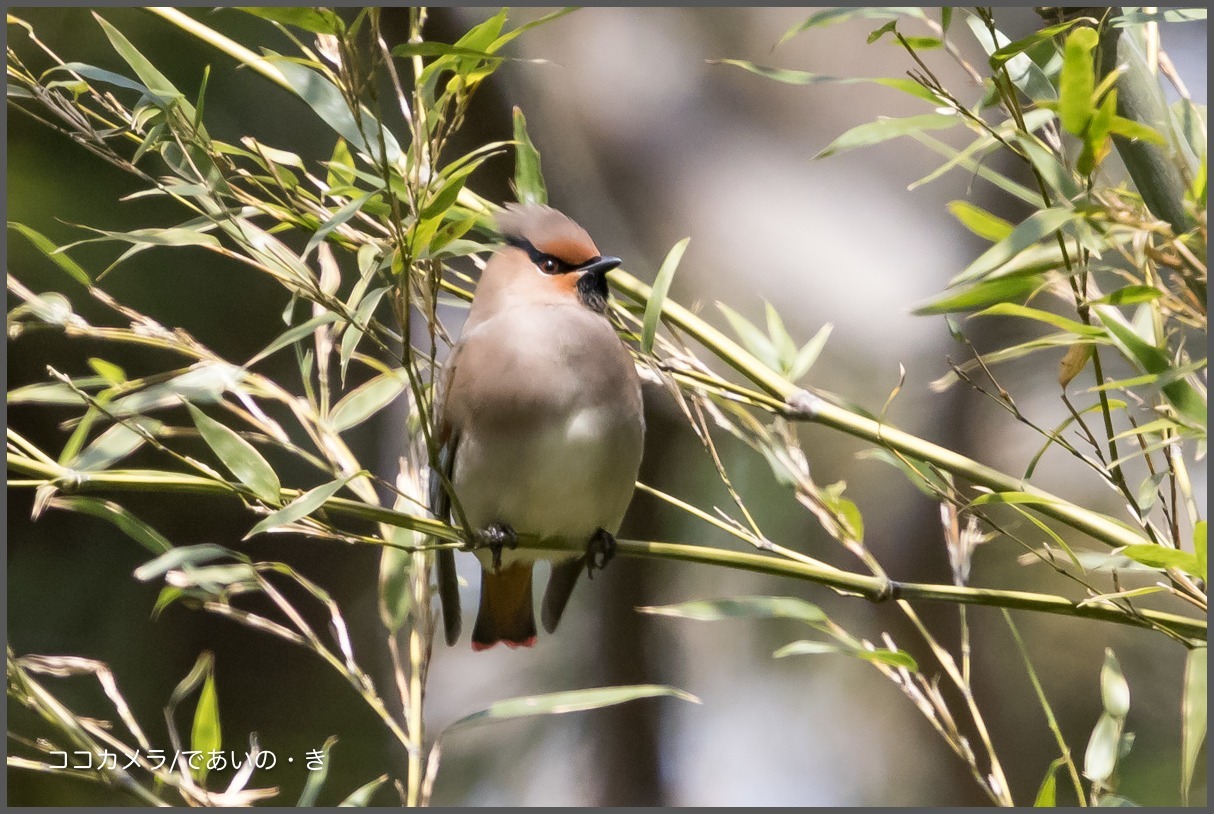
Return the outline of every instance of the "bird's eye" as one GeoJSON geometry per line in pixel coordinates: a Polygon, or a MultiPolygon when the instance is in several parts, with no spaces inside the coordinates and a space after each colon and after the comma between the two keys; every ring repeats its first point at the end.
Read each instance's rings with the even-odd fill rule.
{"type": "Polygon", "coordinates": [[[559,266],[558,262],[554,259],[548,258],[541,262],[540,267],[545,273],[552,274],[558,270],[559,266]]]}

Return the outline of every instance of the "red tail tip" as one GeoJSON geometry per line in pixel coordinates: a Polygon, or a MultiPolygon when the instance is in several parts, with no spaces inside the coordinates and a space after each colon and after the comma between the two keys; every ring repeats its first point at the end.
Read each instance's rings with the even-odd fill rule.
{"type": "Polygon", "coordinates": [[[490,649],[496,645],[499,641],[504,643],[509,649],[516,649],[520,647],[530,648],[536,644],[537,638],[533,635],[521,641],[513,641],[501,639],[488,643],[484,643],[473,640],[471,645],[474,652],[479,652],[490,649]]]}

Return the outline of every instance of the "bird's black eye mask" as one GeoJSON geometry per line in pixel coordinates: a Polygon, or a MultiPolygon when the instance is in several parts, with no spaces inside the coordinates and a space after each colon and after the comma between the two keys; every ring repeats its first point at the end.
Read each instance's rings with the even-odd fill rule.
{"type": "Polygon", "coordinates": [[[516,236],[506,236],[505,241],[510,245],[525,251],[540,270],[547,274],[556,275],[575,271],[600,259],[599,257],[592,258],[585,263],[575,266],[551,255],[540,251],[529,241],[524,238],[516,236]]]}

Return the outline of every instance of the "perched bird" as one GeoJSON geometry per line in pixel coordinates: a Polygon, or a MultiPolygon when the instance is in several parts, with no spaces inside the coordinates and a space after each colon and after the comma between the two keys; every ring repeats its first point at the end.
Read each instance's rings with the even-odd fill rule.
{"type": "MultiPolygon", "coordinates": [[[[448,359],[439,388],[437,468],[430,483],[431,506],[437,516],[446,518],[451,511],[449,487],[453,489],[483,568],[479,608],[472,636],[473,650],[485,650],[500,641],[512,647],[533,645],[536,638],[531,574],[538,558],[551,561],[551,574],[542,602],[542,622],[548,633],[554,632],[583,567],[601,567],[613,553],[617,531],[631,499],[642,455],[644,427],[640,381],[630,355],[607,318],[607,273],[622,261],[601,254],[585,230],[563,214],[545,205],[511,206],[496,218],[504,243],[485,266],[461,337],[448,359]],[[586,553],[516,550],[517,534],[584,542],[586,553]]],[[[447,644],[459,640],[461,620],[453,550],[440,550],[437,567],[447,644]]]]}

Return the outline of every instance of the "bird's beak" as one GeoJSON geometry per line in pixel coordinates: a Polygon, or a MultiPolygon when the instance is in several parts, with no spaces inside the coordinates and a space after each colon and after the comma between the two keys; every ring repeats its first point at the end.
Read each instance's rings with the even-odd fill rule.
{"type": "Polygon", "coordinates": [[[618,267],[622,262],[621,258],[610,256],[605,256],[597,259],[580,268],[584,274],[589,274],[604,275],[608,272],[618,267]]]}

